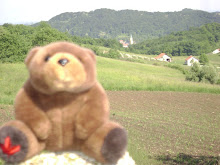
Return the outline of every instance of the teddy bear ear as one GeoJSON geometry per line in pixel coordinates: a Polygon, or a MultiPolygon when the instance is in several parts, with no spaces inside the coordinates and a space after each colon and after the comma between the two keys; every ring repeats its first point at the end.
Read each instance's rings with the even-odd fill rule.
{"type": "Polygon", "coordinates": [[[96,56],[94,52],[90,49],[86,49],[86,50],[90,56],[91,56],[93,61],[96,62],[96,56]]]}
{"type": "Polygon", "coordinates": [[[36,47],[32,49],[31,49],[27,56],[25,60],[25,64],[28,65],[29,64],[31,60],[40,48],[41,47],[36,47]]]}

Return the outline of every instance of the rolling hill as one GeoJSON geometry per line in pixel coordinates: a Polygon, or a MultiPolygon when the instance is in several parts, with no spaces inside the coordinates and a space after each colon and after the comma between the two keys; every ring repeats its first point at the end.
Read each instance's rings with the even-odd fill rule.
{"type": "Polygon", "coordinates": [[[161,37],[156,39],[148,40],[135,44],[129,47],[131,52],[132,51],[137,53],[152,54],[158,54],[162,52],[164,52],[173,56],[182,56],[197,55],[197,56],[205,53],[209,53],[216,49],[220,47],[220,23],[210,23],[208,24],[202,25],[201,27],[197,27],[191,28],[187,31],[172,32],[171,34],[164,36],[161,37]]]}
{"type": "Polygon", "coordinates": [[[187,30],[191,27],[198,27],[204,24],[215,22],[220,23],[220,12],[210,13],[203,11],[197,10],[185,9],[181,11],[175,12],[151,12],[131,10],[125,10],[117,11],[109,9],[99,9],[94,11],[88,12],[69,12],[63,13],[52,18],[48,22],[52,27],[57,29],[63,32],[67,32],[73,35],[80,36],[89,36],[95,38],[111,38],[124,39],[128,40],[131,34],[136,42],[142,41],[147,39],[156,38],[160,37],[175,31],[180,31],[187,30]]]}

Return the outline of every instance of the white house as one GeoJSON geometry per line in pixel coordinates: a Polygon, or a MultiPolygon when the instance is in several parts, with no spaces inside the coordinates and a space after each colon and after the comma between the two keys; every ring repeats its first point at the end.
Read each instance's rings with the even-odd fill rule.
{"type": "Polygon", "coordinates": [[[156,57],[155,58],[156,60],[163,61],[171,62],[171,58],[167,55],[164,53],[162,53],[156,57]]]}
{"type": "Polygon", "coordinates": [[[193,57],[194,56],[190,56],[185,59],[185,64],[189,66],[190,66],[194,65],[192,64],[196,62],[197,63],[199,63],[199,60],[193,57]]]}
{"type": "Polygon", "coordinates": [[[220,53],[220,49],[217,49],[212,52],[214,54],[220,53]]]}

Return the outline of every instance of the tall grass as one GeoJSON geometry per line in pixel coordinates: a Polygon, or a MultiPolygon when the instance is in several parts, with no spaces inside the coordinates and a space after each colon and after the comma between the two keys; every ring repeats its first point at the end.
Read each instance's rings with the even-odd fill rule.
{"type": "Polygon", "coordinates": [[[13,104],[16,94],[18,91],[22,86],[24,82],[27,78],[28,76],[27,71],[24,64],[0,64],[0,104],[13,104]]]}

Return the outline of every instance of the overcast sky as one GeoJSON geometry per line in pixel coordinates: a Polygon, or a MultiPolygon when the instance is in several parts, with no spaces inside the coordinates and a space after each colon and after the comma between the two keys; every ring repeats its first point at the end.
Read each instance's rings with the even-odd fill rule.
{"type": "Polygon", "coordinates": [[[46,21],[55,16],[62,13],[67,12],[77,12],[84,11],[88,12],[97,9],[103,8],[107,8],[117,10],[129,9],[136,10],[153,12],[158,11],[164,12],[169,11],[180,11],[185,8],[195,9],[207,11],[209,12],[220,11],[220,0],[0,0],[0,24],[9,23],[18,23],[33,22],[46,21]]]}

